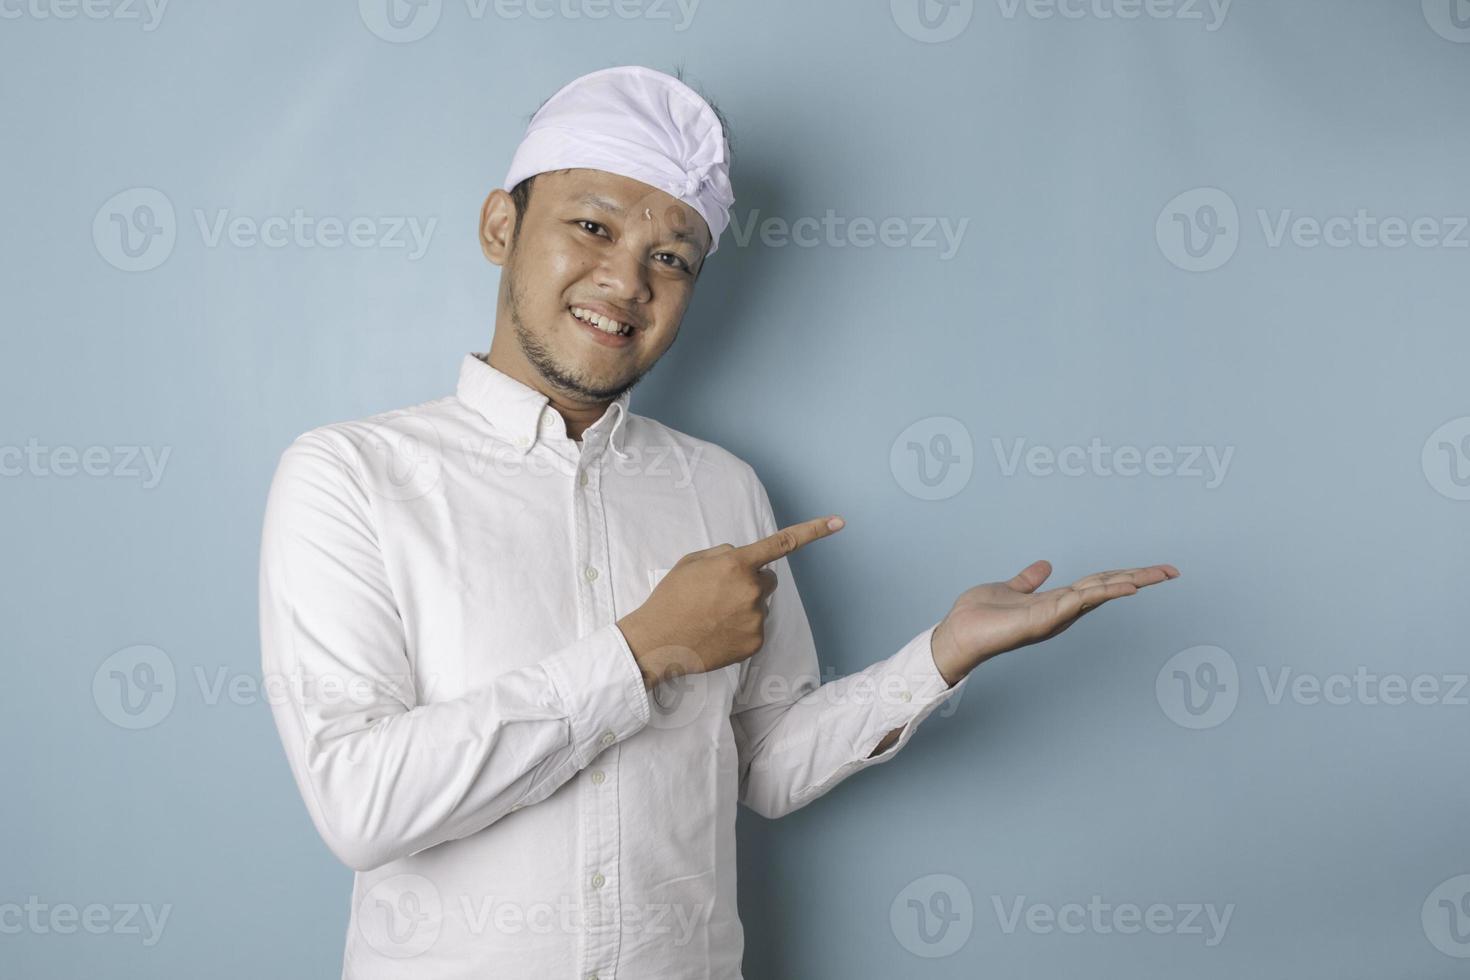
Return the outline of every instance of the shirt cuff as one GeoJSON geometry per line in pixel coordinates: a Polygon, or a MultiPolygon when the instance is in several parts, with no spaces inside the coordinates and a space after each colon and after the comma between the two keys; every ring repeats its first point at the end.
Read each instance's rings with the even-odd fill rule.
{"type": "Polygon", "coordinates": [[[541,662],[570,723],[574,757],[579,770],[586,767],[601,751],[641,730],[650,720],[650,705],[642,674],[631,650],[616,623],[609,623],[541,662]]]}
{"type": "Polygon", "coordinates": [[[947,701],[958,696],[968,681],[968,675],[953,686],[948,685],[933,659],[931,641],[937,623],[916,636],[884,662],[874,678],[877,694],[874,721],[860,757],[854,761],[861,766],[887,760],[907,743],[920,723],[947,701]],[[901,734],[886,751],[875,757],[867,756],[891,731],[901,728],[901,734]]]}
{"type": "MultiPolygon", "coordinates": [[[[930,641],[935,627],[930,627],[908,642],[897,652],[863,672],[873,684],[862,697],[862,703],[872,705],[861,725],[861,731],[852,733],[848,757],[828,777],[797,796],[793,802],[798,808],[823,795],[838,783],[859,771],[890,760],[912,739],[920,723],[947,701],[958,696],[968,682],[968,675],[953,686],[948,686],[933,660],[930,641]],[[894,729],[901,729],[900,735],[886,751],[874,757],[871,752],[894,729]]],[[[843,714],[851,708],[840,705],[829,710],[829,717],[817,720],[820,731],[844,731],[843,714]]]]}

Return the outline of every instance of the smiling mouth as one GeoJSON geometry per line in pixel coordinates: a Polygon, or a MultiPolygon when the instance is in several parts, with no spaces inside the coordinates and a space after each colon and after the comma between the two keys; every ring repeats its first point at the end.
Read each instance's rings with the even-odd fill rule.
{"type": "Polygon", "coordinates": [[[572,305],[569,309],[573,317],[581,321],[591,327],[611,336],[628,337],[635,331],[632,326],[600,315],[590,310],[572,305]]]}

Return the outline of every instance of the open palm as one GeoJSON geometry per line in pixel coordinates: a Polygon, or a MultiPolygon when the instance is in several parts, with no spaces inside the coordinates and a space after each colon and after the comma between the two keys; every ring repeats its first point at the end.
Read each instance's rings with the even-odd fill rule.
{"type": "Polygon", "coordinates": [[[1176,567],[1167,564],[1095,573],[1066,586],[1036,592],[1053,571],[1049,561],[1033,562],[1009,581],[977,585],[961,595],[936,630],[932,642],[935,661],[951,684],[981,662],[1000,653],[1049,639],[1068,629],[1078,618],[1109,600],[1134,594],[1141,588],[1180,576],[1176,567]]]}

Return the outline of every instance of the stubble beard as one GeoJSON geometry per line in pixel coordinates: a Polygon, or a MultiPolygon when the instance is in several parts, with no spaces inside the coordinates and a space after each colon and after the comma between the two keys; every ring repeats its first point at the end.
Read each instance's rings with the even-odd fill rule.
{"type": "Polygon", "coordinates": [[[646,374],[648,369],[638,372],[631,378],[606,386],[595,385],[584,376],[559,362],[544,342],[527,326],[521,313],[520,295],[517,285],[517,278],[513,268],[507,278],[507,292],[508,310],[517,341],[525,357],[544,379],[560,392],[580,400],[594,402],[611,402],[636,385],[646,374]]]}

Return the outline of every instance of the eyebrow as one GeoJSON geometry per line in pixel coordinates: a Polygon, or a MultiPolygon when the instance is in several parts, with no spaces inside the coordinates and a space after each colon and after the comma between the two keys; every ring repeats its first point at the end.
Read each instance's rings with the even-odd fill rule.
{"type": "MultiPolygon", "coordinates": [[[[609,214],[620,217],[625,215],[625,209],[615,202],[592,193],[586,193],[577,199],[578,203],[582,203],[609,214]]],[[[702,244],[696,235],[691,232],[678,229],[671,229],[669,233],[675,240],[685,242],[697,247],[702,244]]]]}

